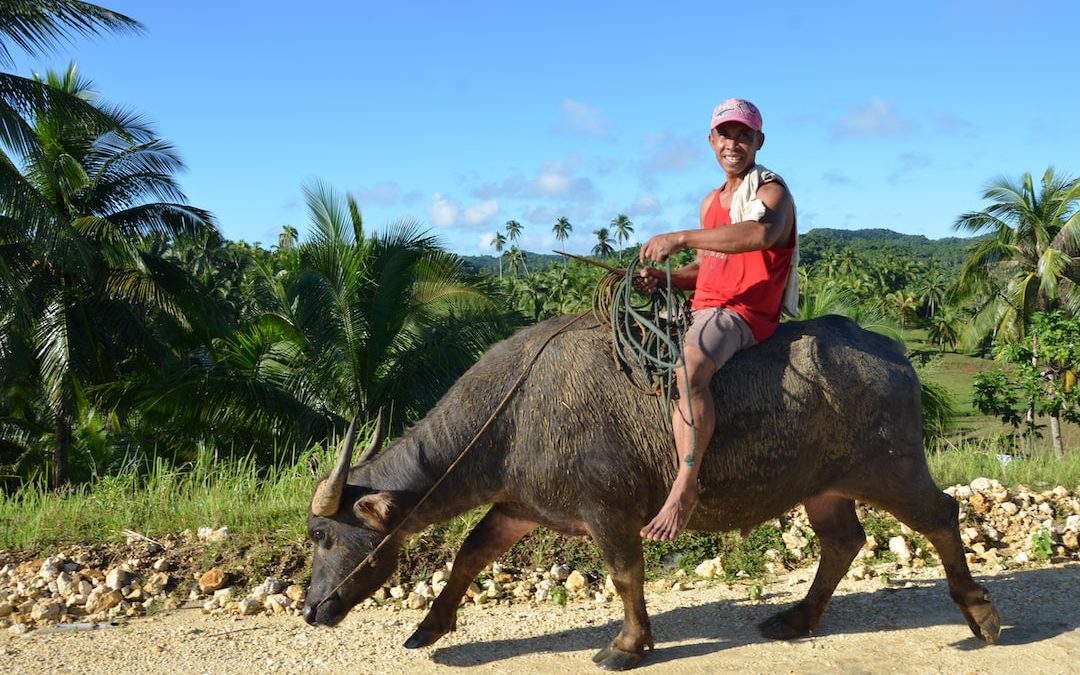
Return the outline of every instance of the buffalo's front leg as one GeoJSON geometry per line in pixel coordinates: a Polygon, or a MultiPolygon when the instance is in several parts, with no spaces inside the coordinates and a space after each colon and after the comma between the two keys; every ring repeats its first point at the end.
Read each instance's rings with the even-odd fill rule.
{"type": "Polygon", "coordinates": [[[431,609],[404,646],[410,649],[428,646],[456,627],[456,612],[461,600],[469,585],[480,571],[538,525],[534,522],[507,515],[495,505],[472,531],[462,546],[455,559],[449,580],[432,605],[431,609]]]}
{"type": "Polygon", "coordinates": [[[641,541],[636,530],[619,527],[613,528],[610,522],[602,526],[589,526],[592,536],[604,558],[624,609],[624,623],[622,629],[609,645],[594,655],[593,661],[606,670],[625,670],[635,667],[644,657],[645,649],[654,647],[649,618],[645,606],[643,585],[644,577],[644,564],[641,541]]]}

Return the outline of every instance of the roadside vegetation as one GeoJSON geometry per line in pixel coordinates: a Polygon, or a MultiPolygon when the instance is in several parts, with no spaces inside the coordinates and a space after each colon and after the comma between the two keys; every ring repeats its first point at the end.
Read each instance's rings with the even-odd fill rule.
{"type": "MultiPolygon", "coordinates": [[[[305,186],[308,215],[302,229],[286,223],[271,245],[225,240],[213,215],[187,202],[176,174],[184,167],[179,152],[144,119],[104,102],[73,61],[65,70],[27,78],[0,71],[0,409],[0,550],[36,554],[69,544],[123,539],[127,530],[152,539],[205,526],[230,528],[232,547],[303,548],[305,512],[316,477],[325,472],[339,437],[354,417],[371,429],[380,418],[392,435],[421,417],[490,345],[523,325],[590,308],[602,270],[574,260],[528,253],[520,247],[524,224],[510,219],[492,241],[494,257],[461,258],[407,218],[379,232],[365,228],[359,202],[322,182],[305,186]]],[[[982,196],[985,206],[955,218],[961,237],[936,241],[884,231],[816,230],[803,235],[801,319],[837,313],[905,342],[924,383],[925,430],[931,467],[940,485],[953,485],[984,475],[1008,485],[1080,486],[1080,322],[1080,267],[1080,182],[1047,169],[1041,177],[997,178],[982,196]]],[[[0,68],[11,65],[9,47],[40,53],[66,44],[68,34],[140,29],[134,20],[82,3],[21,1],[0,8],[0,68]]],[[[748,570],[778,536],[763,528],[743,543],[729,535],[686,535],[674,544],[647,544],[650,569],[695,564],[722,546],[745,557],[748,570]]],[[[561,246],[577,227],[594,233],[593,256],[619,269],[637,257],[632,219],[621,213],[608,222],[575,224],[560,216],[549,228],[561,246]]],[[[480,513],[469,513],[421,534],[404,554],[414,570],[448,560],[480,513]]],[[[520,563],[550,559],[596,561],[591,545],[538,531],[508,554],[520,563]]]]}

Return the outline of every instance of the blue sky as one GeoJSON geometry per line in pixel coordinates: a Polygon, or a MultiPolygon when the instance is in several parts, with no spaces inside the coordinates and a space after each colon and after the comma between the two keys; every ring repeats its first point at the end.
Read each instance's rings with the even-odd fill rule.
{"type": "Polygon", "coordinates": [[[767,141],[757,159],[786,178],[799,206],[800,229],[881,227],[932,238],[949,237],[958,214],[983,208],[982,191],[992,178],[1042,174],[1049,165],[1065,175],[1080,175],[1080,89],[1075,82],[1080,4],[1063,0],[942,0],[938,2],[730,3],[436,2],[295,2],[236,0],[101,0],[101,4],[145,23],[147,34],[80,38],[45,58],[19,58],[16,73],[63,68],[72,57],[105,100],[141,111],[178,148],[189,170],[179,178],[191,204],[213,211],[225,237],[271,245],[285,223],[308,232],[302,186],[319,181],[357,197],[368,228],[382,228],[401,218],[415,218],[459,254],[491,253],[490,237],[511,218],[523,224],[522,247],[544,252],[557,246],[550,229],[558,216],[568,217],[575,231],[565,248],[586,253],[596,240],[593,232],[624,212],[635,224],[635,242],[662,231],[696,227],[699,200],[724,179],[706,143],[711,107],[730,96],[752,99],[762,110],[767,141]]]}

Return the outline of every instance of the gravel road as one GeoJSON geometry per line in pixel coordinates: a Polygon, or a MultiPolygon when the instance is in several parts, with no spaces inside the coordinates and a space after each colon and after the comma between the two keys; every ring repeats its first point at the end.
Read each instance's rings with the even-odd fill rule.
{"type": "MultiPolygon", "coordinates": [[[[762,602],[748,601],[749,585],[718,583],[685,591],[650,591],[647,595],[657,645],[638,668],[647,673],[713,673],[719,671],[758,673],[1080,673],[1080,566],[1072,563],[980,577],[993,596],[1005,625],[999,645],[989,648],[974,639],[948,597],[945,582],[928,571],[920,578],[897,581],[885,589],[880,580],[843,581],[816,637],[793,642],[766,641],[757,634],[754,624],[805,594],[809,572],[805,570],[766,586],[762,602]]],[[[469,606],[460,611],[458,630],[427,649],[412,651],[400,647],[423,615],[419,610],[357,609],[336,629],[309,628],[298,617],[210,617],[195,609],[182,609],[95,630],[43,630],[0,637],[0,673],[76,673],[90,675],[205,673],[596,673],[590,657],[618,631],[622,611],[618,602],[601,605],[578,601],[561,608],[550,605],[469,606]]]]}

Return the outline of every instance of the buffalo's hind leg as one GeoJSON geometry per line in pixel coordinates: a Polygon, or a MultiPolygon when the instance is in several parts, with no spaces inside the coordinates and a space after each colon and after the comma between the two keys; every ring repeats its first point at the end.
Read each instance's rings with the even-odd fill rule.
{"type": "Polygon", "coordinates": [[[449,580],[433,603],[431,608],[416,630],[403,646],[412,649],[428,646],[456,627],[457,608],[470,583],[483,568],[511,547],[526,534],[537,526],[535,522],[511,516],[501,511],[497,504],[485,516],[469,535],[456,556],[449,580]]]}
{"type": "Polygon", "coordinates": [[[811,525],[819,539],[821,551],[820,563],[812,585],[805,598],[794,606],[773,616],[761,623],[758,627],[763,636],[773,639],[792,639],[808,635],[817,629],[820,619],[838,584],[849,568],[852,561],[865,543],[865,534],[856,516],[854,500],[835,496],[816,496],[803,501],[811,525]]]}
{"type": "Polygon", "coordinates": [[[621,630],[608,646],[594,654],[593,661],[606,670],[625,670],[635,667],[644,657],[645,649],[654,647],[649,618],[646,610],[644,596],[644,563],[642,545],[637,529],[625,527],[608,522],[603,525],[589,526],[590,532],[604,559],[624,609],[624,622],[621,630]]]}
{"type": "Polygon", "coordinates": [[[883,481],[865,501],[888,511],[910,527],[925,536],[935,547],[946,572],[951,597],[958,606],[974,635],[990,644],[997,642],[1001,628],[1000,617],[991,601],[989,592],[972,578],[959,532],[958,505],[955,499],[940,491],[923,463],[912,467],[908,477],[903,477],[899,480],[883,481]]]}

